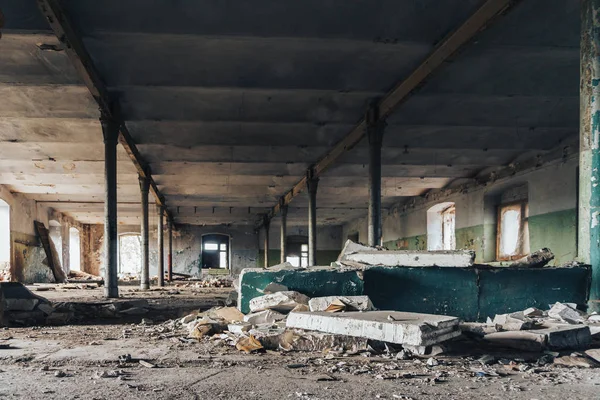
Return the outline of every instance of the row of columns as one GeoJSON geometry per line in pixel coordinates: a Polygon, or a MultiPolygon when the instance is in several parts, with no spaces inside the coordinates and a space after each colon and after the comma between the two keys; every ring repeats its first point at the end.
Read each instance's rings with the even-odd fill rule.
{"type": "MultiPolygon", "coordinates": [[[[104,139],[105,157],[104,171],[105,181],[105,210],[104,227],[105,249],[105,296],[111,298],[118,298],[118,248],[117,215],[117,147],[119,132],[119,123],[102,113],[100,119],[104,139]]],[[[141,198],[142,218],[140,227],[142,243],[142,268],[140,280],[140,288],[147,291],[150,287],[149,264],[149,205],[148,200],[150,184],[149,173],[145,173],[146,177],[139,176],[141,198]]],[[[164,225],[165,209],[161,204],[158,208],[158,286],[164,286],[164,225]]],[[[172,280],[172,220],[168,218],[168,233],[167,280],[172,280]]]]}
{"type": "MultiPolygon", "coordinates": [[[[366,125],[366,134],[369,145],[369,178],[368,183],[369,189],[368,224],[368,246],[376,246],[381,244],[382,230],[381,191],[381,155],[383,135],[386,124],[384,120],[379,118],[379,112],[376,100],[372,100],[368,105],[365,117],[366,125]]],[[[306,183],[309,203],[308,208],[308,266],[316,266],[317,242],[317,192],[319,180],[312,167],[307,170],[306,183]]],[[[286,259],[287,217],[288,207],[281,198],[280,203],[281,229],[280,234],[280,260],[282,264],[286,259]]],[[[265,234],[264,245],[264,268],[269,267],[269,232],[270,220],[266,215],[263,222],[265,234]]]]}

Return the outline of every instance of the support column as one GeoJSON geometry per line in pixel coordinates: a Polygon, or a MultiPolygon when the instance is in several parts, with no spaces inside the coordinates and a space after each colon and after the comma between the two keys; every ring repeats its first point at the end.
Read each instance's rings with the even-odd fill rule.
{"type": "Polygon", "coordinates": [[[319,179],[314,176],[314,172],[311,167],[307,172],[307,188],[309,197],[308,218],[308,265],[312,266],[316,265],[317,235],[316,208],[316,198],[319,179]]]}
{"type": "Polygon", "coordinates": [[[164,284],[164,221],[164,206],[160,205],[158,207],[158,225],[157,229],[158,241],[158,286],[163,288],[164,284]]]}
{"type": "Polygon", "coordinates": [[[173,230],[173,222],[171,218],[169,218],[168,221],[168,254],[167,259],[168,261],[167,266],[168,270],[167,275],[167,279],[170,283],[172,280],[172,260],[173,256],[172,252],[173,230]]]}
{"type": "Polygon", "coordinates": [[[116,149],[119,133],[119,124],[110,117],[103,113],[100,118],[104,141],[105,153],[104,173],[105,177],[105,207],[104,230],[105,262],[104,292],[106,297],[111,298],[118,298],[118,271],[117,260],[118,248],[117,225],[117,153],[116,149]]]}
{"type": "Polygon", "coordinates": [[[269,232],[270,222],[269,218],[265,215],[263,224],[264,226],[265,235],[264,238],[264,268],[268,268],[269,266],[269,232]]]}
{"type": "Polygon", "coordinates": [[[379,119],[379,111],[376,102],[372,101],[369,105],[365,116],[366,126],[366,134],[369,145],[369,196],[368,219],[368,245],[373,247],[381,245],[382,229],[381,198],[381,153],[383,136],[385,125],[385,121],[379,119]]]}
{"type": "Polygon", "coordinates": [[[280,262],[283,263],[286,261],[286,254],[287,248],[286,250],[287,238],[287,220],[288,206],[282,203],[280,207],[281,213],[281,217],[280,240],[280,262]]]}
{"type": "Polygon", "coordinates": [[[149,216],[148,205],[149,183],[150,185],[149,179],[140,176],[139,181],[141,193],[141,197],[142,217],[140,231],[141,231],[142,251],[142,264],[140,284],[141,290],[147,290],[150,288],[149,267],[149,216]]]}
{"type": "Polygon", "coordinates": [[[600,187],[598,183],[600,179],[600,30],[600,0],[581,0],[581,24],[580,63],[581,69],[580,80],[580,152],[579,175],[579,196],[578,257],[581,261],[592,264],[592,279],[589,306],[589,311],[600,311],[600,187]]]}

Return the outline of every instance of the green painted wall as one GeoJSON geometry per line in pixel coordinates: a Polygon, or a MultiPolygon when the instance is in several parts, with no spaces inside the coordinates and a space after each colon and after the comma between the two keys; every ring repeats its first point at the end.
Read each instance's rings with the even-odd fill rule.
{"type": "MultiPolygon", "coordinates": [[[[342,249],[338,250],[318,250],[316,255],[316,259],[317,265],[322,266],[328,266],[332,262],[336,261],[338,256],[342,249]]],[[[280,264],[280,250],[269,250],[269,266],[280,264]]],[[[258,254],[257,258],[257,262],[256,266],[261,269],[264,265],[264,251],[261,250],[258,254]]]]}
{"type": "MultiPolygon", "coordinates": [[[[529,226],[530,248],[532,252],[545,247],[552,250],[555,255],[555,259],[550,265],[561,265],[574,260],[577,255],[577,213],[575,209],[561,211],[538,215],[529,217],[529,226]]],[[[496,255],[496,224],[486,224],[456,229],[456,248],[474,250],[476,254],[475,262],[479,263],[495,261],[496,255]]],[[[427,250],[427,235],[420,235],[400,239],[385,241],[384,246],[391,250],[427,250]]]]}
{"type": "Polygon", "coordinates": [[[561,265],[574,260],[577,255],[577,211],[573,209],[532,216],[529,217],[529,227],[530,247],[532,251],[545,247],[550,248],[556,257],[553,261],[553,265],[561,265]]]}

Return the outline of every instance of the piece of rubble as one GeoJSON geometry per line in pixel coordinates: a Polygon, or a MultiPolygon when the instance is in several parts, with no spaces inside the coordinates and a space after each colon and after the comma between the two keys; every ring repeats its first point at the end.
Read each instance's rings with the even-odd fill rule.
{"type": "Polygon", "coordinates": [[[370,311],[374,310],[373,304],[368,296],[328,296],[324,297],[318,297],[310,299],[308,303],[311,312],[326,311],[332,312],[345,311],[370,311]]]}
{"type": "Polygon", "coordinates": [[[249,337],[243,337],[238,340],[236,344],[236,348],[241,351],[243,351],[248,354],[252,352],[257,351],[263,349],[262,344],[254,336],[250,335],[249,337]]]}
{"type": "Polygon", "coordinates": [[[466,322],[462,322],[459,326],[462,332],[474,336],[482,337],[489,333],[493,333],[498,331],[496,327],[493,323],[488,323],[466,322]]]}
{"type": "Polygon", "coordinates": [[[272,310],[285,313],[290,311],[300,304],[308,304],[309,298],[301,293],[294,291],[286,291],[282,292],[278,292],[254,298],[250,302],[250,308],[251,312],[257,312],[267,310],[272,310]]]}
{"type": "Polygon", "coordinates": [[[600,363],[600,349],[589,349],[584,352],[586,356],[590,358],[598,363],[600,363]]]}
{"type": "Polygon", "coordinates": [[[185,325],[197,319],[198,318],[198,314],[197,312],[195,313],[189,314],[184,317],[180,319],[181,324],[185,325]]]}
{"type": "Polygon", "coordinates": [[[278,292],[289,291],[288,287],[282,284],[274,282],[270,282],[263,290],[263,294],[270,294],[278,292]]]}
{"type": "Polygon", "coordinates": [[[572,324],[579,324],[585,322],[584,313],[576,309],[574,305],[564,303],[556,302],[548,312],[548,316],[551,318],[562,321],[572,324]]]}
{"type": "Polygon", "coordinates": [[[517,260],[508,266],[511,267],[522,267],[537,268],[542,267],[555,258],[551,250],[547,248],[543,248],[517,260]]]}
{"type": "Polygon", "coordinates": [[[147,314],[149,310],[147,308],[137,307],[133,307],[119,311],[120,314],[130,315],[134,316],[147,314]]]}
{"type": "Polygon", "coordinates": [[[328,334],[319,332],[309,332],[301,330],[291,329],[287,329],[277,333],[274,331],[259,338],[260,341],[265,348],[270,350],[299,351],[317,352],[334,350],[357,352],[368,350],[368,339],[364,338],[341,335],[328,334]]]}
{"type": "Polygon", "coordinates": [[[554,364],[557,365],[569,367],[573,367],[592,368],[597,367],[599,364],[592,360],[583,357],[573,356],[565,356],[559,357],[554,359],[554,364]]]}
{"type": "Polygon", "coordinates": [[[43,312],[47,315],[49,315],[53,313],[54,312],[54,308],[51,304],[45,303],[40,303],[39,305],[38,303],[37,309],[43,312]]]}
{"type": "Polygon", "coordinates": [[[589,323],[600,323],[600,314],[595,314],[588,316],[587,321],[589,323]]]}
{"type": "Polygon", "coordinates": [[[252,328],[252,324],[248,323],[236,323],[234,324],[228,324],[228,331],[234,334],[243,334],[247,332],[252,328]]]}
{"type": "Polygon", "coordinates": [[[238,293],[235,289],[234,291],[229,292],[228,296],[225,301],[225,306],[230,307],[236,307],[237,305],[238,293]]]}
{"type": "Polygon", "coordinates": [[[139,360],[139,364],[147,368],[156,368],[156,365],[152,363],[148,362],[144,360],[139,360]]]}
{"type": "Polygon", "coordinates": [[[293,312],[303,312],[310,311],[309,306],[305,304],[300,304],[295,307],[295,308],[290,311],[293,312]]]}
{"type": "Polygon", "coordinates": [[[349,261],[374,266],[401,267],[469,267],[473,266],[476,252],[469,250],[422,251],[399,250],[387,251],[379,251],[371,249],[370,251],[363,251],[346,254],[341,257],[341,262],[349,261]]]}
{"type": "Polygon", "coordinates": [[[218,307],[209,310],[205,313],[209,316],[214,319],[222,319],[229,323],[240,321],[244,321],[244,315],[237,308],[233,307],[218,307]]]}
{"type": "Polygon", "coordinates": [[[516,312],[508,314],[498,314],[494,317],[493,324],[500,327],[501,330],[510,331],[515,331],[531,329],[533,326],[533,321],[528,318],[524,316],[524,312],[516,312]]]}
{"type": "Polygon", "coordinates": [[[544,312],[543,311],[539,309],[534,307],[530,307],[523,311],[523,315],[526,317],[533,318],[542,317],[544,316],[544,312]]]}
{"type": "Polygon", "coordinates": [[[295,328],[318,331],[328,333],[360,337],[392,343],[419,346],[426,346],[435,344],[459,336],[462,332],[458,329],[459,319],[454,317],[448,316],[390,311],[369,311],[364,312],[329,313],[325,312],[295,312],[290,314],[287,319],[286,326],[290,328],[295,328]]]}
{"type": "Polygon", "coordinates": [[[590,344],[591,340],[590,329],[586,326],[581,326],[577,327],[569,326],[557,326],[552,328],[524,331],[509,331],[493,333],[484,336],[484,340],[503,346],[529,351],[540,351],[546,348],[557,350],[566,349],[573,349],[584,348],[590,344]]]}
{"type": "Polygon", "coordinates": [[[245,315],[243,321],[255,325],[267,323],[272,323],[283,320],[287,317],[286,316],[276,311],[270,310],[262,311],[245,315]]]}

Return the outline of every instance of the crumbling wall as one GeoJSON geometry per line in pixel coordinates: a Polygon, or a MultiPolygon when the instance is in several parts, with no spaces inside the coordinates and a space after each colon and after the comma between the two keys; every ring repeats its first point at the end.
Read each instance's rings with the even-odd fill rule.
{"type": "MultiPolygon", "coordinates": [[[[577,157],[548,164],[534,170],[518,174],[506,179],[465,189],[459,188],[445,190],[428,197],[414,199],[412,203],[395,205],[383,219],[383,244],[391,249],[427,250],[427,209],[440,202],[453,201],[456,206],[456,249],[474,249],[477,254],[476,262],[486,262],[495,260],[496,240],[496,208],[487,204],[489,197],[515,187],[526,185],[528,194],[529,213],[528,217],[530,245],[532,251],[545,247],[551,248],[555,255],[554,265],[560,265],[575,259],[577,254],[577,157]]],[[[367,242],[367,220],[366,216],[348,223],[343,227],[342,242],[348,235],[359,233],[359,241],[367,242]]]]}

